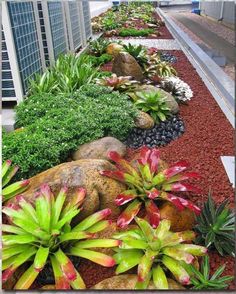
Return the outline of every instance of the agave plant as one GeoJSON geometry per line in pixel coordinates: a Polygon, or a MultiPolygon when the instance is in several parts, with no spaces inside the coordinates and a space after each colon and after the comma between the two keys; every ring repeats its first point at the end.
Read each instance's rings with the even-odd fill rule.
{"type": "Polygon", "coordinates": [[[10,278],[17,268],[25,263],[30,263],[29,267],[21,276],[14,287],[16,289],[28,289],[36,279],[40,271],[42,271],[47,263],[51,265],[53,270],[56,289],[84,289],[85,285],[80,275],[71,261],[70,256],[76,256],[88,259],[98,264],[108,267],[112,267],[115,263],[113,258],[102,253],[97,252],[87,249],[98,247],[111,247],[119,245],[119,241],[111,239],[97,239],[85,240],[94,237],[94,233],[102,230],[110,225],[109,221],[104,219],[111,213],[110,209],[101,210],[86,218],[74,227],[71,226],[72,219],[79,214],[81,205],[85,196],[85,191],[82,187],[77,191],[68,204],[64,206],[67,188],[63,187],[55,199],[48,185],[41,186],[40,192],[37,195],[34,207],[21,196],[17,196],[18,203],[7,206],[3,208],[3,213],[10,218],[12,224],[8,225],[2,225],[2,230],[4,233],[2,237],[3,246],[2,259],[2,267],[3,271],[2,278],[3,283],[10,278]]]}
{"type": "Polygon", "coordinates": [[[98,40],[91,41],[89,44],[89,50],[92,55],[94,55],[98,57],[107,52],[106,51],[106,50],[108,46],[111,42],[105,39],[96,39],[98,40]]]}
{"type": "Polygon", "coordinates": [[[152,118],[157,122],[162,121],[166,121],[167,117],[171,115],[170,108],[166,105],[165,98],[161,92],[151,91],[147,92],[138,92],[136,93],[137,99],[134,104],[135,104],[137,108],[145,112],[149,113],[152,118]]]}
{"type": "Polygon", "coordinates": [[[209,193],[207,202],[205,203],[201,213],[197,218],[197,224],[195,228],[198,235],[196,242],[203,244],[207,247],[212,247],[216,249],[222,256],[227,255],[231,255],[235,257],[235,215],[228,207],[227,209],[228,200],[225,200],[222,204],[217,207],[212,198],[210,193],[209,193]]]}
{"type": "Polygon", "coordinates": [[[3,199],[2,201],[4,202],[17,195],[25,191],[28,187],[30,181],[28,180],[24,180],[13,183],[7,186],[7,185],[11,180],[17,172],[19,168],[18,166],[12,166],[12,164],[11,160],[6,160],[2,165],[2,195],[3,199]]]}
{"type": "Polygon", "coordinates": [[[126,52],[127,52],[135,58],[136,60],[141,66],[147,63],[148,59],[147,50],[144,46],[140,45],[133,45],[129,43],[128,45],[123,45],[124,48],[126,52]]]}
{"type": "Polygon", "coordinates": [[[146,289],[151,279],[157,289],[168,289],[168,283],[166,275],[167,270],[173,274],[177,281],[184,285],[190,284],[190,276],[181,263],[190,264],[194,261],[194,256],[201,256],[206,254],[207,249],[204,247],[188,243],[193,240],[195,236],[194,232],[190,231],[186,231],[174,233],[170,231],[170,226],[171,224],[169,220],[162,220],[157,228],[153,229],[147,221],[136,217],[135,219],[138,226],[138,228],[118,233],[113,236],[115,238],[122,241],[119,247],[114,249],[117,253],[113,256],[118,265],[116,270],[116,274],[122,273],[138,265],[138,280],[135,287],[137,289],[146,289]],[[189,244],[181,244],[185,242],[189,244]]]}
{"type": "Polygon", "coordinates": [[[127,226],[139,212],[143,203],[150,223],[155,229],[158,225],[160,220],[160,214],[157,206],[153,201],[160,200],[171,201],[179,210],[183,210],[186,207],[198,214],[200,213],[200,209],[188,200],[176,196],[169,192],[182,192],[187,191],[200,192],[199,188],[198,188],[186,183],[182,183],[182,181],[194,178],[199,178],[199,174],[192,172],[182,174],[190,165],[185,161],[179,161],[170,167],[163,170],[159,170],[160,160],[160,152],[157,148],[150,149],[145,146],[140,149],[140,155],[136,163],[135,167],[129,162],[122,158],[118,153],[113,151],[108,154],[109,158],[116,163],[117,171],[101,171],[102,175],[110,177],[124,183],[128,186],[128,189],[123,192],[116,197],[115,203],[120,206],[129,203],[126,209],[122,212],[117,221],[117,225],[122,228],[127,226]]]}
{"type": "Polygon", "coordinates": [[[224,271],[225,267],[225,265],[221,265],[212,275],[210,278],[210,273],[209,256],[204,256],[201,265],[200,269],[198,271],[192,264],[186,265],[185,264],[185,268],[190,275],[191,277],[191,282],[193,285],[192,289],[199,290],[203,289],[208,290],[216,289],[217,290],[221,289],[225,289],[228,287],[228,283],[234,279],[234,277],[232,276],[225,276],[221,277],[224,271]]]}
{"type": "Polygon", "coordinates": [[[113,90],[117,90],[122,92],[134,89],[139,83],[139,82],[135,80],[130,80],[133,78],[129,76],[119,76],[118,78],[116,74],[112,74],[111,77],[105,77],[101,79],[97,79],[96,82],[98,84],[103,86],[107,86],[112,88],[113,90]]]}

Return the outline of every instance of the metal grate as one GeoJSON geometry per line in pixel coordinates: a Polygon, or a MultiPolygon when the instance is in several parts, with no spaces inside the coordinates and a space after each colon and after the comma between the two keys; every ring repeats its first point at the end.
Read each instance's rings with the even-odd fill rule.
{"type": "Polygon", "coordinates": [[[63,11],[62,5],[61,1],[55,1],[51,2],[48,2],[48,8],[51,31],[53,46],[55,59],[57,59],[59,55],[67,52],[66,39],[64,24],[63,11]]]}
{"type": "Polygon", "coordinates": [[[91,25],[90,12],[89,1],[82,1],[83,14],[84,18],[84,23],[86,39],[88,40],[91,37],[92,33],[91,25]]]}
{"type": "Polygon", "coordinates": [[[69,1],[68,4],[69,4],[69,8],[71,24],[72,35],[73,39],[74,49],[77,50],[82,44],[81,28],[80,25],[79,20],[79,16],[78,5],[76,1],[69,1]]]}
{"type": "Polygon", "coordinates": [[[39,42],[36,27],[35,19],[32,2],[22,2],[12,1],[7,3],[10,17],[11,25],[13,33],[18,62],[23,85],[24,93],[26,93],[29,85],[29,80],[34,77],[35,73],[42,73],[42,66],[39,47],[39,42]]]}
{"type": "Polygon", "coordinates": [[[2,98],[16,97],[16,94],[14,89],[14,85],[12,77],[11,69],[9,61],[9,57],[7,51],[7,47],[5,39],[5,36],[3,30],[3,26],[2,29],[2,72],[1,70],[2,76],[2,98]]]}

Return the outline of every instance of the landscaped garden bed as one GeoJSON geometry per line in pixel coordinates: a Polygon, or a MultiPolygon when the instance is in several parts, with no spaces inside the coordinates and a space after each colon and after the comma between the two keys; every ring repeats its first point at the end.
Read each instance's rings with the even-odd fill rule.
{"type": "Polygon", "coordinates": [[[111,42],[105,39],[92,42],[84,55],[77,57],[68,55],[59,59],[55,67],[50,69],[32,85],[29,97],[16,108],[16,130],[3,136],[3,158],[11,160],[20,167],[17,174],[10,161],[6,161],[3,167],[3,187],[4,214],[3,239],[3,282],[4,289],[38,289],[49,284],[51,288],[64,289],[147,289],[235,289],[232,279],[234,269],[234,192],[220,159],[221,155],[233,155],[234,145],[234,130],[199,76],[182,51],[173,50],[162,52],[157,49],[111,42]],[[29,178],[31,179],[7,186],[11,177],[15,179],[29,178]],[[218,268],[224,264],[213,277],[209,280],[218,268]]]}

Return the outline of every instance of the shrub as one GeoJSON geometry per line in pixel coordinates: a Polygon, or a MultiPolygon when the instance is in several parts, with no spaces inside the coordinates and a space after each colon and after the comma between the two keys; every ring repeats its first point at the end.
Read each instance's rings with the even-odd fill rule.
{"type": "Polygon", "coordinates": [[[84,289],[86,287],[79,273],[74,266],[70,256],[83,257],[103,266],[108,267],[112,267],[115,263],[113,258],[105,254],[90,250],[91,248],[102,247],[114,247],[119,245],[120,241],[111,239],[99,239],[85,240],[92,238],[96,232],[100,231],[109,226],[109,221],[103,220],[112,213],[110,209],[105,209],[97,212],[89,216],[78,224],[71,226],[71,222],[74,217],[78,215],[86,193],[83,188],[79,189],[72,198],[70,202],[65,205],[67,187],[62,188],[56,198],[47,184],[41,186],[40,192],[37,196],[34,206],[23,198],[22,196],[18,196],[18,203],[13,206],[3,208],[3,213],[12,219],[11,225],[3,225],[2,228],[4,235],[2,239],[4,247],[3,252],[3,282],[9,279],[18,267],[24,264],[29,263],[26,271],[22,274],[13,289],[29,289],[39,274],[44,268],[47,262],[52,267],[55,280],[56,289],[84,289]]]}
{"type": "Polygon", "coordinates": [[[178,282],[184,285],[190,284],[190,276],[184,268],[183,264],[188,265],[194,261],[195,256],[201,256],[206,254],[207,249],[204,247],[186,243],[192,241],[196,235],[191,231],[186,231],[174,233],[170,231],[170,226],[171,224],[169,220],[162,220],[157,228],[153,229],[147,221],[136,217],[135,219],[138,226],[137,228],[117,233],[113,236],[114,238],[122,241],[118,248],[113,249],[118,252],[113,256],[118,265],[116,270],[116,274],[122,273],[138,265],[138,280],[135,286],[135,289],[144,289],[148,288],[149,282],[152,279],[156,289],[168,289],[168,283],[166,275],[166,270],[169,270],[178,282]]]}
{"type": "Polygon", "coordinates": [[[20,170],[16,176],[19,178],[23,177],[28,178],[36,174],[67,160],[70,153],[78,148],[79,145],[89,142],[108,135],[113,136],[119,139],[123,140],[134,126],[134,120],[137,115],[136,109],[129,100],[127,96],[119,94],[119,92],[112,92],[109,88],[96,85],[85,85],[73,96],[61,95],[53,97],[49,96],[50,101],[43,100],[43,96],[32,97],[32,103],[30,97],[26,100],[26,104],[22,103],[19,113],[17,115],[18,121],[18,125],[25,127],[19,132],[13,132],[3,135],[3,159],[11,158],[14,163],[20,166],[20,170]],[[59,107],[46,108],[43,113],[43,107],[36,108],[40,102],[44,101],[45,105],[54,105],[58,99],[59,107]],[[25,111],[30,106],[31,111],[25,111]]]}
{"type": "Polygon", "coordinates": [[[114,58],[109,54],[106,53],[102,54],[102,55],[98,57],[91,55],[87,55],[89,56],[89,60],[93,65],[94,66],[96,67],[104,64],[109,62],[114,58]]]}
{"type": "Polygon", "coordinates": [[[132,36],[138,37],[139,36],[143,37],[145,36],[149,36],[147,35],[152,34],[156,31],[153,29],[140,29],[140,30],[133,28],[122,28],[119,32],[119,36],[125,37],[132,36]]]}
{"type": "Polygon", "coordinates": [[[108,46],[111,42],[105,39],[102,38],[94,40],[89,43],[89,50],[90,54],[97,56],[95,57],[99,57],[103,54],[106,53],[106,50],[108,46]]]}
{"type": "Polygon", "coordinates": [[[126,184],[129,187],[115,198],[115,203],[119,206],[129,203],[125,210],[122,212],[117,221],[117,225],[122,228],[127,226],[134,218],[140,210],[144,203],[148,219],[154,229],[158,226],[160,219],[160,213],[155,201],[162,200],[169,201],[175,205],[177,209],[182,210],[186,207],[198,214],[199,214],[200,209],[188,200],[176,196],[168,192],[179,192],[190,191],[199,192],[199,189],[187,183],[182,183],[182,181],[194,178],[199,178],[198,174],[194,172],[181,174],[187,169],[189,165],[186,161],[180,161],[171,166],[164,169],[160,169],[160,152],[157,148],[150,149],[145,146],[141,148],[139,158],[136,159],[134,166],[129,162],[122,158],[120,156],[117,152],[111,151],[108,155],[110,159],[116,163],[117,171],[101,171],[100,173],[105,176],[115,179],[126,184]]]}

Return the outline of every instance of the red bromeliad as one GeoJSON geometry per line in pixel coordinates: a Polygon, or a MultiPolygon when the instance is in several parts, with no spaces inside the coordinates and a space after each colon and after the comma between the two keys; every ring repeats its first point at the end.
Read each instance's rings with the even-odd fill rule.
{"type": "Polygon", "coordinates": [[[134,168],[131,163],[122,158],[117,152],[110,152],[108,157],[116,163],[117,171],[102,171],[101,174],[118,180],[128,185],[129,189],[119,194],[115,200],[115,203],[119,206],[131,202],[119,217],[117,222],[118,226],[122,228],[127,226],[139,212],[143,202],[145,203],[145,207],[149,221],[154,228],[158,226],[160,219],[159,209],[154,202],[156,200],[164,200],[169,201],[175,205],[180,210],[188,208],[198,215],[200,213],[200,209],[188,200],[176,196],[169,192],[181,192],[190,191],[199,193],[200,189],[191,185],[186,183],[182,183],[182,181],[193,178],[197,179],[201,177],[195,172],[182,173],[190,166],[186,161],[179,161],[172,166],[163,170],[160,170],[160,153],[158,149],[150,149],[146,147],[142,147],[140,153],[140,157],[137,161],[137,168],[134,168]]]}

